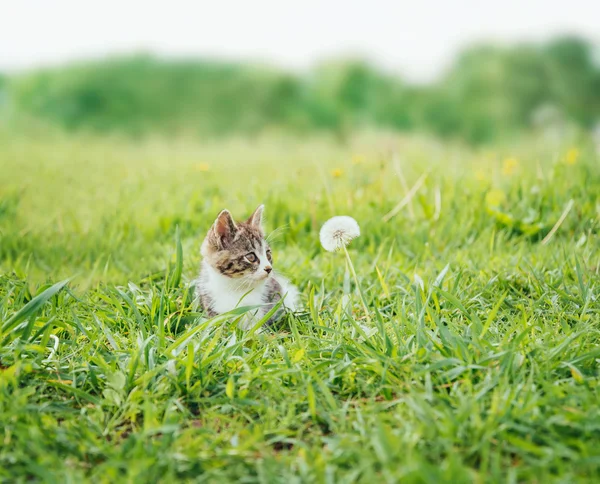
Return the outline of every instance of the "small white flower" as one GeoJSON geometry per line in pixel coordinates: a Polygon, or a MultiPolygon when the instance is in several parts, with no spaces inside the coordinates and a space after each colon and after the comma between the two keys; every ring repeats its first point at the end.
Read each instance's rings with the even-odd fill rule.
{"type": "Polygon", "coordinates": [[[348,245],[350,241],[359,236],[360,236],[360,228],[356,220],[349,216],[335,216],[324,223],[320,231],[320,240],[321,244],[326,251],[333,252],[339,250],[348,245]]]}

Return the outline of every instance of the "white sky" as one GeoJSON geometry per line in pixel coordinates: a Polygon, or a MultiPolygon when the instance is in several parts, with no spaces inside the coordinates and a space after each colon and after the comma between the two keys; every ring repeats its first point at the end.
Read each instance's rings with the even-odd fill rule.
{"type": "Polygon", "coordinates": [[[0,0],[0,71],[12,71],[86,58],[143,51],[175,56],[201,56],[266,62],[292,69],[305,69],[322,59],[340,55],[360,55],[391,71],[400,72],[412,80],[430,80],[442,71],[461,47],[473,41],[488,40],[511,42],[522,40],[543,40],[556,34],[575,33],[597,42],[600,34],[600,0],[497,0],[493,2],[482,0],[371,0],[355,1],[215,0],[210,1],[106,0],[92,2],[84,0],[0,0]]]}

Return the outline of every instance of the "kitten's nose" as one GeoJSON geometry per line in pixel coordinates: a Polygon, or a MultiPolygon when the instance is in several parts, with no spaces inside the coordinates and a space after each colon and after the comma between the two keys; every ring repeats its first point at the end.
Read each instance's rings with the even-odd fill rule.
{"type": "Polygon", "coordinates": [[[271,266],[267,266],[263,269],[268,273],[266,274],[270,274],[272,270],[272,267],[271,266]]]}

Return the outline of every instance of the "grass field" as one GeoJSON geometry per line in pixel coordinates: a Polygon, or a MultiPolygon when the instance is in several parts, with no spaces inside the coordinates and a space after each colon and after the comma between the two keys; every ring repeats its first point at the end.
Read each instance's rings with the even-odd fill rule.
{"type": "Polygon", "coordinates": [[[600,479],[600,333],[599,160],[583,139],[554,145],[537,140],[477,150],[424,138],[364,134],[343,147],[329,139],[293,140],[274,134],[252,140],[211,141],[99,138],[40,131],[26,136],[0,130],[0,480],[60,482],[366,482],[591,482],[600,479]],[[196,275],[201,240],[218,212],[227,207],[237,217],[248,216],[259,203],[266,203],[267,229],[273,232],[274,265],[300,287],[304,309],[291,317],[278,332],[245,333],[235,328],[236,314],[205,321],[195,310],[189,283],[196,275]],[[353,215],[363,234],[349,246],[370,313],[367,319],[343,255],[327,253],[319,246],[318,229],[331,215],[353,215]]]}

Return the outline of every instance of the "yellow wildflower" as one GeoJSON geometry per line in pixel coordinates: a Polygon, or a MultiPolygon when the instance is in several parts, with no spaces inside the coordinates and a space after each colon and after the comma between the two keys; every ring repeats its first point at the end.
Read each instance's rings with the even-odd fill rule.
{"type": "Polygon", "coordinates": [[[578,149],[576,148],[572,148],[568,150],[566,154],[565,161],[568,165],[574,165],[578,160],[580,153],[578,149]]]}
{"type": "Polygon", "coordinates": [[[331,173],[334,178],[340,178],[343,174],[343,170],[338,168],[334,169],[333,169],[331,173]]]}
{"type": "Polygon", "coordinates": [[[364,155],[358,154],[356,154],[352,156],[352,163],[356,165],[357,164],[363,163],[365,160],[366,159],[364,155]]]}
{"type": "Polygon", "coordinates": [[[495,158],[496,154],[494,151],[490,150],[484,150],[482,154],[484,159],[487,160],[492,160],[495,158]]]}
{"type": "Polygon", "coordinates": [[[517,159],[513,157],[509,157],[504,160],[503,164],[502,173],[505,175],[509,176],[515,173],[519,165],[519,163],[517,159]]]}
{"type": "Polygon", "coordinates": [[[199,172],[208,172],[210,169],[210,165],[207,163],[197,163],[199,164],[195,165],[195,170],[199,172]]]}
{"type": "Polygon", "coordinates": [[[481,169],[480,169],[475,172],[475,179],[481,182],[485,181],[487,177],[485,171],[481,169]]]}
{"type": "Polygon", "coordinates": [[[504,192],[498,189],[492,189],[486,194],[485,201],[487,206],[492,207],[497,207],[504,202],[506,198],[504,192]]]}
{"type": "Polygon", "coordinates": [[[570,366],[570,371],[573,378],[576,382],[576,383],[580,383],[578,384],[584,383],[585,379],[581,372],[575,367],[574,366],[570,366]]]}

